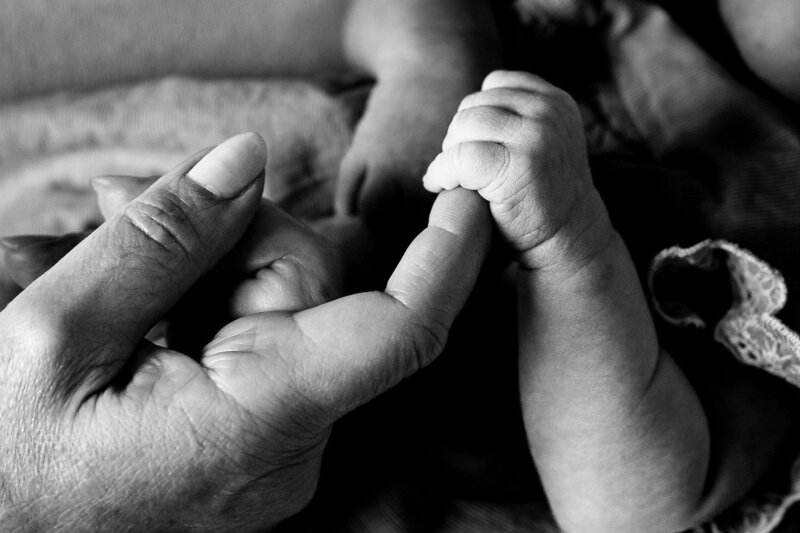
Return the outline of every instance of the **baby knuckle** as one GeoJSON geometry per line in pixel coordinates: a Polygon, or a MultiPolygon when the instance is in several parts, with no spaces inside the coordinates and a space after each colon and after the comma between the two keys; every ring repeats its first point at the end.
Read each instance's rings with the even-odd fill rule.
{"type": "Polygon", "coordinates": [[[474,92],[464,97],[461,102],[459,108],[463,110],[473,107],[479,104],[482,100],[482,92],[474,92]]]}
{"type": "Polygon", "coordinates": [[[481,155],[479,143],[462,143],[455,146],[453,150],[448,155],[452,155],[452,157],[447,157],[444,161],[449,162],[450,171],[459,174],[462,168],[470,168],[481,161],[481,155]]]}
{"type": "Polygon", "coordinates": [[[547,106],[547,100],[538,94],[531,94],[530,92],[522,91],[518,91],[514,93],[512,105],[519,109],[522,115],[527,118],[540,115],[547,106]]]}
{"type": "Polygon", "coordinates": [[[482,114],[479,107],[470,107],[458,111],[453,118],[449,130],[456,133],[471,129],[480,124],[482,114]]]}
{"type": "Polygon", "coordinates": [[[511,152],[505,144],[501,143],[484,141],[462,143],[455,146],[446,153],[447,157],[442,159],[440,164],[445,166],[441,170],[448,175],[457,176],[459,186],[473,190],[481,190],[492,182],[503,178],[511,164],[512,158],[511,152]]]}
{"type": "Polygon", "coordinates": [[[579,114],[579,108],[577,103],[573,97],[566,91],[558,87],[554,87],[549,96],[551,103],[552,111],[564,114],[579,114]]]}
{"type": "Polygon", "coordinates": [[[500,110],[496,110],[490,117],[492,121],[494,129],[500,133],[502,138],[511,138],[517,133],[522,126],[524,119],[519,114],[512,112],[500,110]]]}
{"type": "Polygon", "coordinates": [[[512,152],[507,145],[499,143],[487,143],[486,147],[487,161],[491,172],[497,176],[504,176],[510,167],[514,158],[512,152]]]}
{"type": "Polygon", "coordinates": [[[558,86],[552,84],[548,84],[545,94],[550,98],[554,100],[563,101],[571,99],[571,97],[567,91],[558,86]]]}
{"type": "Polygon", "coordinates": [[[551,114],[542,117],[540,126],[536,131],[535,140],[536,138],[536,145],[541,151],[542,156],[550,156],[555,155],[550,148],[559,146],[559,140],[564,134],[564,121],[556,114],[551,114]]]}
{"type": "Polygon", "coordinates": [[[540,123],[539,127],[551,127],[563,119],[564,111],[563,106],[554,100],[547,98],[542,98],[537,110],[531,116],[540,123]]]}
{"type": "Polygon", "coordinates": [[[546,147],[547,132],[550,127],[550,119],[543,117],[539,117],[533,118],[527,117],[519,131],[523,146],[527,147],[528,153],[538,153],[543,151],[546,147]]]}
{"type": "Polygon", "coordinates": [[[455,157],[452,159],[454,167],[452,171],[461,172],[465,170],[484,168],[487,166],[487,162],[491,159],[491,151],[487,143],[481,142],[467,142],[457,145],[455,157]]]}
{"type": "Polygon", "coordinates": [[[519,128],[522,118],[517,114],[501,108],[490,106],[478,106],[464,110],[459,113],[458,126],[470,131],[481,132],[487,138],[507,138],[513,135],[519,128]]]}

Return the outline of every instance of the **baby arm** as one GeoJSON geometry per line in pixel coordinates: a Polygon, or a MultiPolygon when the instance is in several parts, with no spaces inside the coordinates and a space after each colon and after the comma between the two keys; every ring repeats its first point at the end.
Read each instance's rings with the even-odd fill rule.
{"type": "Polygon", "coordinates": [[[485,79],[483,91],[465,98],[452,122],[440,154],[423,180],[431,192],[459,186],[478,191],[490,204],[491,211],[505,239],[517,250],[519,261],[518,286],[521,399],[530,448],[556,518],[566,531],[676,531],[688,528],[730,504],[761,472],[774,449],[772,441],[755,450],[735,441],[742,437],[716,424],[730,444],[717,442],[712,458],[712,435],[704,407],[694,389],[672,358],[659,347],[650,313],[631,260],[591,180],[578,110],[569,96],[538,78],[524,73],[496,72],[485,79]]]}

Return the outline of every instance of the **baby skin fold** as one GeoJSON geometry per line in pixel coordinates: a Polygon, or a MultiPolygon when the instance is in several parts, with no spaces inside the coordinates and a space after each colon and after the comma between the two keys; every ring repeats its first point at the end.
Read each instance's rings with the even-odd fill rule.
{"type": "Polygon", "coordinates": [[[738,499],[766,470],[786,433],[790,414],[780,406],[781,394],[763,382],[725,369],[703,375],[690,365],[680,366],[660,345],[635,267],[592,182],[579,110],[569,95],[532,74],[497,70],[486,78],[481,91],[464,99],[452,121],[440,155],[431,163],[423,183],[432,193],[461,187],[478,192],[487,202],[503,237],[516,252],[519,265],[517,276],[520,386],[522,407],[530,449],[558,524],[567,532],[672,532],[685,530],[712,517],[738,499]],[[758,409],[770,408],[770,417],[758,416],[758,409]]]}

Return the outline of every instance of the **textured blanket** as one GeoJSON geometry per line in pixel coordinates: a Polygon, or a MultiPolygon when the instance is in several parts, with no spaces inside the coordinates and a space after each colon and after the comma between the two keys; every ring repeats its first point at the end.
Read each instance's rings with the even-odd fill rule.
{"type": "Polygon", "coordinates": [[[339,162],[351,136],[353,110],[358,108],[358,98],[334,97],[308,82],[275,80],[243,81],[206,81],[172,78],[88,93],[60,94],[27,101],[8,103],[0,108],[0,235],[77,231],[100,221],[89,183],[90,177],[107,174],[145,176],[162,174],[190,154],[242,131],[255,131],[263,135],[269,147],[266,194],[304,215],[320,214],[330,210],[330,191],[339,162]]]}

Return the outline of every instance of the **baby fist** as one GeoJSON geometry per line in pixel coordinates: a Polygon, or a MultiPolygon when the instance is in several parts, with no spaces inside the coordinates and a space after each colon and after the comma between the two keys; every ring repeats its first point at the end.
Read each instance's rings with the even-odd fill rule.
{"type": "Polygon", "coordinates": [[[533,75],[521,72],[495,71],[486,77],[481,91],[467,96],[462,102],[450,125],[442,151],[431,164],[423,181],[426,188],[433,192],[461,187],[476,191],[490,203],[492,214],[502,234],[518,253],[523,268],[545,268],[588,259],[607,243],[613,231],[590,174],[581,118],[577,106],[568,94],[533,75]]]}

